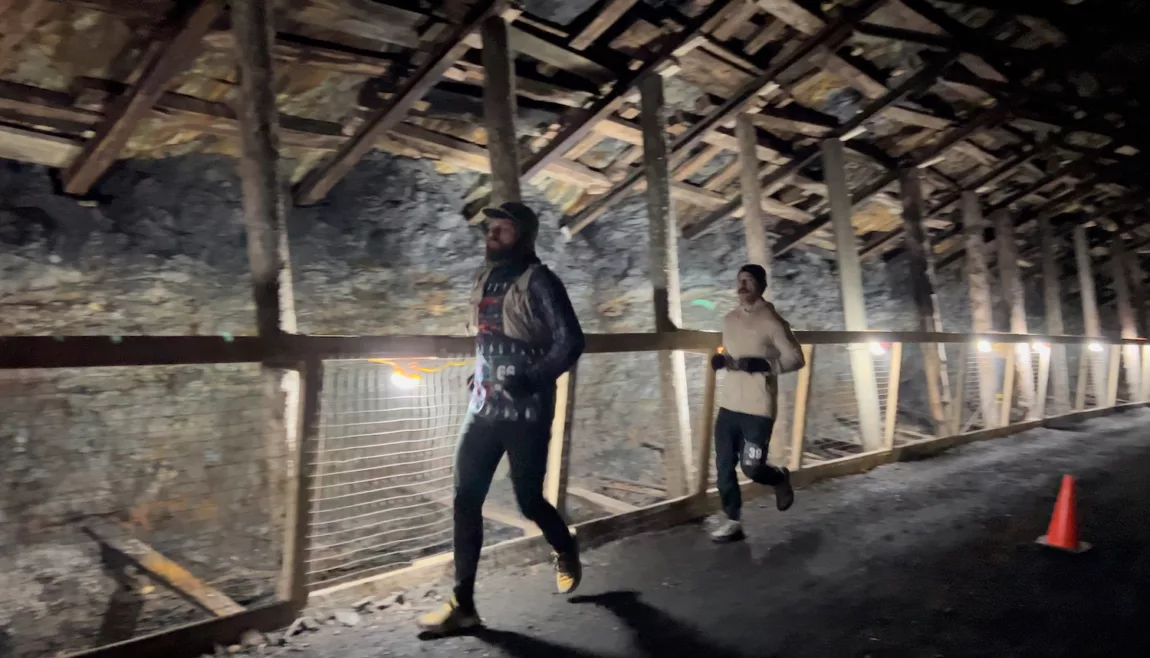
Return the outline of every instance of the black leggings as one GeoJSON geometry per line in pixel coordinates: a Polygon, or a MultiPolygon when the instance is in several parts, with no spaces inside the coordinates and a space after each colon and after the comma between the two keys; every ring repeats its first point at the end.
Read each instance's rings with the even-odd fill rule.
{"type": "Polygon", "coordinates": [[[766,456],[774,422],[770,417],[751,415],[720,408],[717,416],[714,437],[716,455],[717,483],[722,507],[728,518],[736,521],[740,519],[742,501],[736,469],[741,465],[745,474],[759,484],[774,486],[783,483],[783,475],[781,470],[766,463],[766,456]]]}
{"type": "Polygon", "coordinates": [[[456,585],[455,592],[458,602],[465,607],[473,607],[474,588],[478,563],[483,542],[483,523],[482,508],[496,470],[503,454],[507,452],[515,496],[522,515],[537,524],[548,543],[560,554],[574,549],[574,540],[560,514],[543,496],[550,432],[550,422],[496,421],[468,417],[464,424],[455,459],[454,528],[454,561],[456,585]]]}

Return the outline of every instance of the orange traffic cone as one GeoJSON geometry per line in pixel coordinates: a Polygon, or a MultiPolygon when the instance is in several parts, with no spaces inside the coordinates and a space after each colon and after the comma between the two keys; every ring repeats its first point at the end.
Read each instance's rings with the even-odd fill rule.
{"type": "Polygon", "coordinates": [[[1075,479],[1069,474],[1063,476],[1060,489],[1047,533],[1039,538],[1036,543],[1074,553],[1082,553],[1092,547],[1089,543],[1079,541],[1077,531],[1075,503],[1075,479]]]}

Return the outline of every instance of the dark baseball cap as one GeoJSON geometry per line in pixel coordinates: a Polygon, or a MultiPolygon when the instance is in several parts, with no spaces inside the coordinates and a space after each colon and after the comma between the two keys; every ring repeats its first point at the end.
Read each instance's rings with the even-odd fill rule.
{"type": "Polygon", "coordinates": [[[530,208],[524,204],[517,202],[507,202],[499,206],[486,208],[482,211],[485,217],[493,219],[502,219],[510,221],[516,224],[522,236],[533,241],[538,232],[539,222],[537,214],[530,208]]]}

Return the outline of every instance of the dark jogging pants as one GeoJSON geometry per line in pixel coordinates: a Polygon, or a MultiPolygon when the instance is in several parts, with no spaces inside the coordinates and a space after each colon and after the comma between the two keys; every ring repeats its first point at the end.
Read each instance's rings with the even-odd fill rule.
{"type": "Polygon", "coordinates": [[[737,522],[740,518],[742,500],[736,470],[744,460],[744,472],[755,482],[772,487],[782,483],[783,475],[781,470],[766,463],[766,456],[774,422],[773,418],[742,413],[720,408],[717,417],[714,435],[717,473],[717,484],[722,507],[728,518],[737,522]],[[754,447],[748,450],[748,444],[754,447]]]}
{"type": "Polygon", "coordinates": [[[543,496],[551,422],[504,421],[488,420],[469,417],[463,428],[455,458],[454,515],[454,559],[457,601],[463,606],[472,607],[477,568],[483,541],[483,523],[482,508],[498,465],[505,451],[508,456],[514,492],[521,513],[539,527],[545,538],[558,553],[566,553],[574,548],[574,540],[560,514],[543,496]]]}

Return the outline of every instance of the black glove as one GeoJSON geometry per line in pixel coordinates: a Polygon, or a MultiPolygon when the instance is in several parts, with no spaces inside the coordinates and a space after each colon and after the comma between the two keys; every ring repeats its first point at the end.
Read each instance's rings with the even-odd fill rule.
{"type": "Polygon", "coordinates": [[[467,388],[470,392],[474,390],[474,381],[475,377],[473,373],[467,377],[467,388]]]}
{"type": "Polygon", "coordinates": [[[524,375],[511,375],[505,379],[502,385],[503,392],[512,399],[518,399],[528,397],[536,392],[536,387],[532,381],[524,375]]]}
{"type": "Polygon", "coordinates": [[[711,358],[711,368],[716,371],[724,369],[732,369],[734,365],[734,361],[728,354],[722,353],[714,353],[711,358]]]}
{"type": "Polygon", "coordinates": [[[763,358],[757,358],[749,357],[739,359],[736,363],[736,369],[742,371],[752,373],[767,373],[771,372],[770,362],[763,358]]]}

